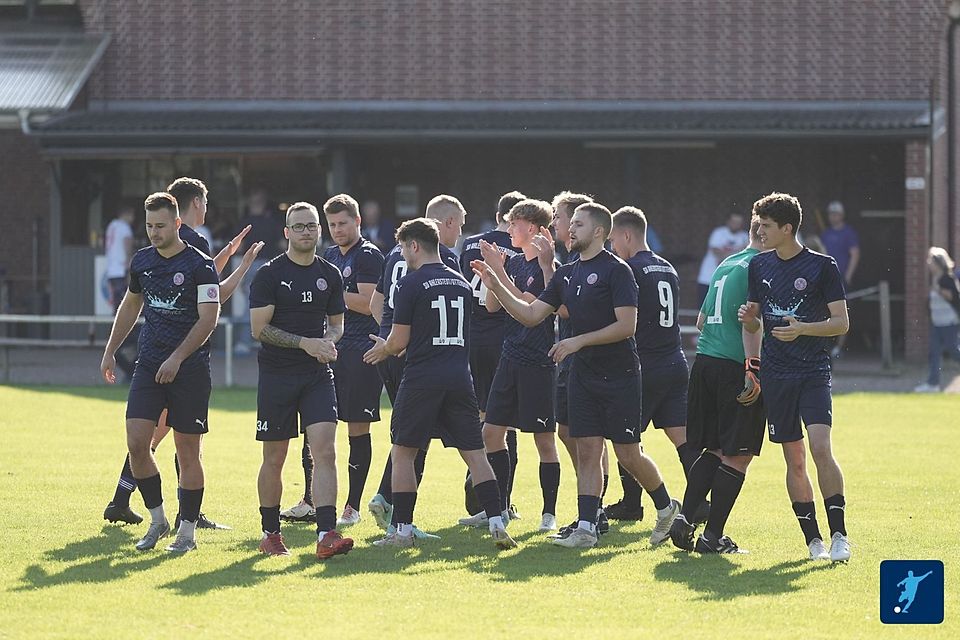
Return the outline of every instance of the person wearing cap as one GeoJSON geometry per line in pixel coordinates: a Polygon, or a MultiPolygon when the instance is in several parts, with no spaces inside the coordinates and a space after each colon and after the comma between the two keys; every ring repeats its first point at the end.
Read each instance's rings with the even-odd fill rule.
{"type": "MultiPolygon", "coordinates": [[[[844,284],[849,289],[860,259],[859,237],[856,231],[845,222],[845,211],[844,206],[840,201],[834,200],[829,203],[827,208],[829,227],[821,233],[820,238],[828,254],[836,260],[839,269],[844,278],[844,284]]],[[[839,356],[844,347],[846,340],[846,335],[841,335],[831,352],[831,356],[835,358],[839,356]]]]}

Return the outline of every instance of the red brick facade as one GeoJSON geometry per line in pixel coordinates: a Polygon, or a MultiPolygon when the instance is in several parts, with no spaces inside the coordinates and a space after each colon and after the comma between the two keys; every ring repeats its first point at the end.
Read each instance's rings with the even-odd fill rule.
{"type": "Polygon", "coordinates": [[[793,0],[613,0],[584,2],[577,0],[363,0],[341,0],[273,2],[168,0],[164,2],[80,1],[88,31],[112,33],[110,49],[92,79],[90,97],[95,100],[240,99],[342,100],[347,99],[482,100],[546,99],[745,100],[924,99],[934,72],[944,25],[944,0],[818,0],[810,3],[793,0]]]}

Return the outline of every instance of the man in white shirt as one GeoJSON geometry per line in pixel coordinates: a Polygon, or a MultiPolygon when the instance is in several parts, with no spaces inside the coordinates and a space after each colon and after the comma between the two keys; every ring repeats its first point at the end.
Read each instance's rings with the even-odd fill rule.
{"type": "Polygon", "coordinates": [[[749,240],[748,234],[744,228],[744,216],[739,213],[731,213],[725,225],[719,226],[712,231],[708,241],[708,249],[702,261],[698,276],[698,305],[701,307],[709,289],[711,278],[718,265],[727,257],[745,248],[749,240]]]}
{"type": "Polygon", "coordinates": [[[126,206],[120,210],[116,218],[111,221],[107,227],[105,235],[106,276],[109,284],[110,300],[115,314],[127,288],[127,278],[130,261],[133,253],[133,232],[131,224],[134,218],[134,211],[132,207],[126,206]]]}
{"type": "MultiPolygon", "coordinates": [[[[105,232],[104,246],[106,259],[106,276],[109,288],[110,302],[115,315],[127,289],[129,267],[133,252],[133,236],[132,223],[134,219],[134,209],[130,206],[123,206],[116,217],[108,225],[105,232]]],[[[133,336],[123,343],[116,353],[117,366],[129,380],[132,376],[135,362],[124,354],[124,346],[128,344],[136,344],[136,331],[133,336]]]]}

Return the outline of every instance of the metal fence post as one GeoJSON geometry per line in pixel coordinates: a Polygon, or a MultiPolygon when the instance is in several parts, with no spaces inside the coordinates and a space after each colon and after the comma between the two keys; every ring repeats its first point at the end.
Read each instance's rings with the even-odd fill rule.
{"type": "Polygon", "coordinates": [[[234,383],[233,366],[233,323],[231,318],[224,319],[225,329],[225,383],[228,388],[232,387],[234,383]]]}

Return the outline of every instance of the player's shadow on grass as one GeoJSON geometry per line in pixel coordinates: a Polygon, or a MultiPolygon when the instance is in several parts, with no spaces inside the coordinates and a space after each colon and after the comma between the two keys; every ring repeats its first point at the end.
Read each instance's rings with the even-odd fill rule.
{"type": "Polygon", "coordinates": [[[699,600],[732,600],[740,597],[760,595],[777,595],[801,590],[800,579],[812,572],[830,569],[830,564],[802,559],[784,562],[768,567],[742,569],[725,555],[712,555],[704,556],[675,551],[672,559],[661,563],[654,568],[655,579],[683,584],[699,594],[699,600]]]}
{"type": "Polygon", "coordinates": [[[67,584],[80,583],[104,583],[121,579],[157,565],[169,559],[168,554],[155,551],[140,553],[133,548],[138,537],[118,526],[105,525],[101,534],[69,544],[63,548],[47,550],[43,555],[44,563],[26,566],[19,583],[11,587],[11,591],[28,591],[67,584]],[[61,570],[51,570],[50,565],[55,564],[70,564],[61,570]]]}

